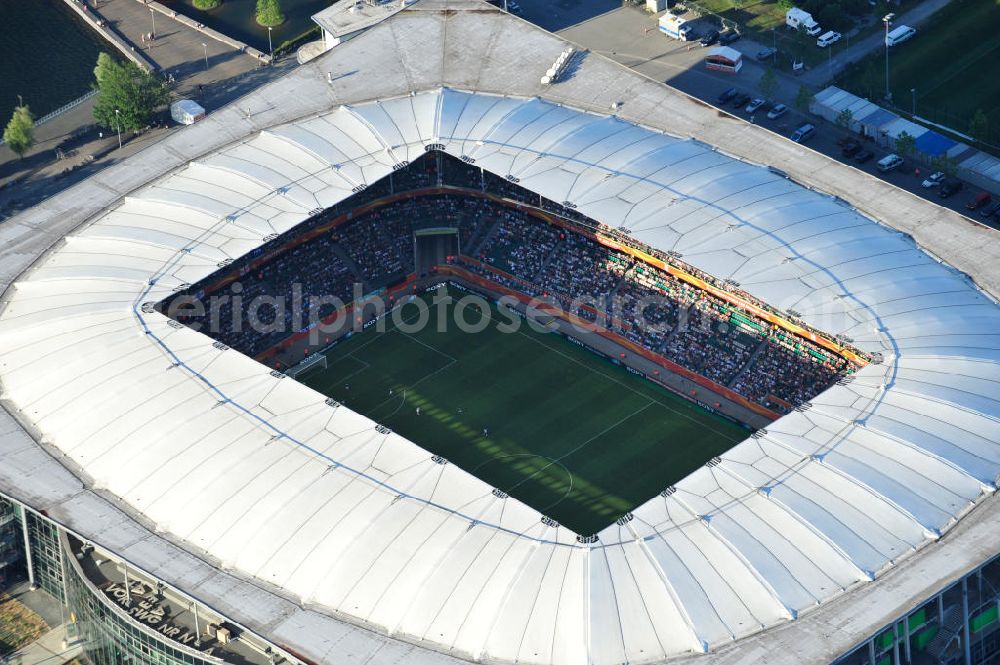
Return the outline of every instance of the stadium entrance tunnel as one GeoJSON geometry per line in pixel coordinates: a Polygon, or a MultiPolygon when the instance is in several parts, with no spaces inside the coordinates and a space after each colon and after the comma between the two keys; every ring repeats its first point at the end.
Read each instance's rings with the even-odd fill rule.
{"type": "Polygon", "coordinates": [[[579,533],[594,533],[722,453],[785,412],[808,407],[809,400],[866,364],[868,358],[844,342],[812,329],[745,292],[577,212],[571,205],[552,202],[505,178],[436,150],[428,153],[306,220],[194,285],[187,285],[154,307],[167,316],[308,385],[536,509],[579,533]]]}

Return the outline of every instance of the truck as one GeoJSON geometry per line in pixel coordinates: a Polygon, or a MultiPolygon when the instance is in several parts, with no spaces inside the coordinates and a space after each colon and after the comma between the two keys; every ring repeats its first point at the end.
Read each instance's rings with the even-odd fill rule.
{"type": "Polygon", "coordinates": [[[819,25],[813,18],[810,13],[796,7],[792,7],[786,13],[786,25],[795,29],[804,29],[808,35],[815,36],[820,33],[821,29],[819,25]]]}
{"type": "Polygon", "coordinates": [[[694,34],[691,23],[680,17],[668,13],[661,17],[659,21],[659,30],[670,38],[686,41],[694,38],[694,34]]]}

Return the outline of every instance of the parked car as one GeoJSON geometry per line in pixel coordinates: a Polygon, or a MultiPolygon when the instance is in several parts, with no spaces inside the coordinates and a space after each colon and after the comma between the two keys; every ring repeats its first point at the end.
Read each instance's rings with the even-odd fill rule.
{"type": "Polygon", "coordinates": [[[861,164],[865,163],[870,160],[874,157],[874,153],[871,150],[863,149],[855,155],[854,159],[857,163],[861,164]]]}
{"type": "Polygon", "coordinates": [[[700,43],[703,47],[707,47],[713,45],[719,40],[720,34],[717,30],[710,30],[701,38],[700,43]]]}
{"type": "Polygon", "coordinates": [[[727,45],[733,43],[737,41],[741,38],[741,34],[734,30],[724,30],[720,35],[719,40],[720,44],[727,45]]]}
{"type": "Polygon", "coordinates": [[[732,100],[739,92],[738,88],[732,87],[723,92],[717,99],[718,103],[724,104],[732,100]]]}
{"type": "Polygon", "coordinates": [[[922,187],[927,188],[931,188],[939,186],[944,179],[945,175],[942,171],[938,171],[933,173],[925,179],[922,183],[922,187]]]}
{"type": "Polygon", "coordinates": [[[842,37],[841,33],[833,31],[828,31],[818,38],[816,43],[818,47],[825,48],[839,41],[842,37]]]}
{"type": "Polygon", "coordinates": [[[948,198],[963,189],[964,185],[960,180],[954,179],[946,179],[940,184],[939,195],[942,199],[948,198]]]}
{"type": "Polygon", "coordinates": [[[763,106],[766,102],[766,100],[762,98],[753,98],[750,102],[745,108],[745,112],[750,113],[754,113],[763,106]]]}
{"type": "Polygon", "coordinates": [[[877,167],[880,172],[887,172],[897,168],[903,164],[904,160],[899,156],[895,154],[890,154],[877,162],[877,167]]]}
{"type": "Polygon", "coordinates": [[[749,102],[751,100],[751,96],[749,94],[741,92],[735,96],[732,100],[731,105],[734,108],[740,108],[746,106],[749,102]]]}
{"type": "Polygon", "coordinates": [[[788,107],[783,104],[777,104],[767,113],[767,117],[772,120],[780,118],[788,112],[788,107]]]}
{"type": "Polygon", "coordinates": [[[772,57],[777,53],[777,49],[769,47],[766,47],[757,52],[756,56],[756,60],[761,61],[766,60],[772,57]]]}
{"type": "Polygon", "coordinates": [[[794,142],[799,143],[803,143],[814,135],[816,131],[815,128],[812,124],[807,123],[797,128],[789,138],[794,142]]]}
{"type": "Polygon", "coordinates": [[[992,199],[991,195],[987,192],[979,192],[968,200],[965,207],[969,210],[976,210],[989,204],[992,199]]]}
{"type": "Polygon", "coordinates": [[[992,206],[984,207],[983,211],[980,213],[982,217],[987,218],[994,216],[1000,216],[1000,201],[996,201],[992,206]]]}
{"type": "Polygon", "coordinates": [[[853,141],[849,141],[843,145],[842,149],[842,153],[843,157],[848,158],[852,157],[861,152],[862,146],[858,143],[853,141]]]}

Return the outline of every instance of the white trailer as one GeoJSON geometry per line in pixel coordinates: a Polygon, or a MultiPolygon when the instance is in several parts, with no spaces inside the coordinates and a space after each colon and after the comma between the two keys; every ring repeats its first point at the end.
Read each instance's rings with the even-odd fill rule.
{"type": "Polygon", "coordinates": [[[691,23],[682,18],[668,13],[661,17],[659,21],[659,28],[661,32],[674,39],[685,41],[691,39],[692,31],[691,23]]]}
{"type": "Polygon", "coordinates": [[[811,36],[817,35],[821,30],[820,26],[813,18],[810,13],[795,7],[793,7],[786,12],[786,25],[795,29],[803,29],[811,36]]]}

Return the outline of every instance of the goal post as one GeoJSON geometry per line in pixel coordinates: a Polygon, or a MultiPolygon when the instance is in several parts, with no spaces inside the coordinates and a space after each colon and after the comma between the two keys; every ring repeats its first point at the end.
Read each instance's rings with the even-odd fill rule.
{"type": "Polygon", "coordinates": [[[285,371],[285,375],[295,379],[300,375],[318,367],[327,368],[327,358],[325,354],[319,353],[308,357],[299,363],[289,368],[285,371]]]}

